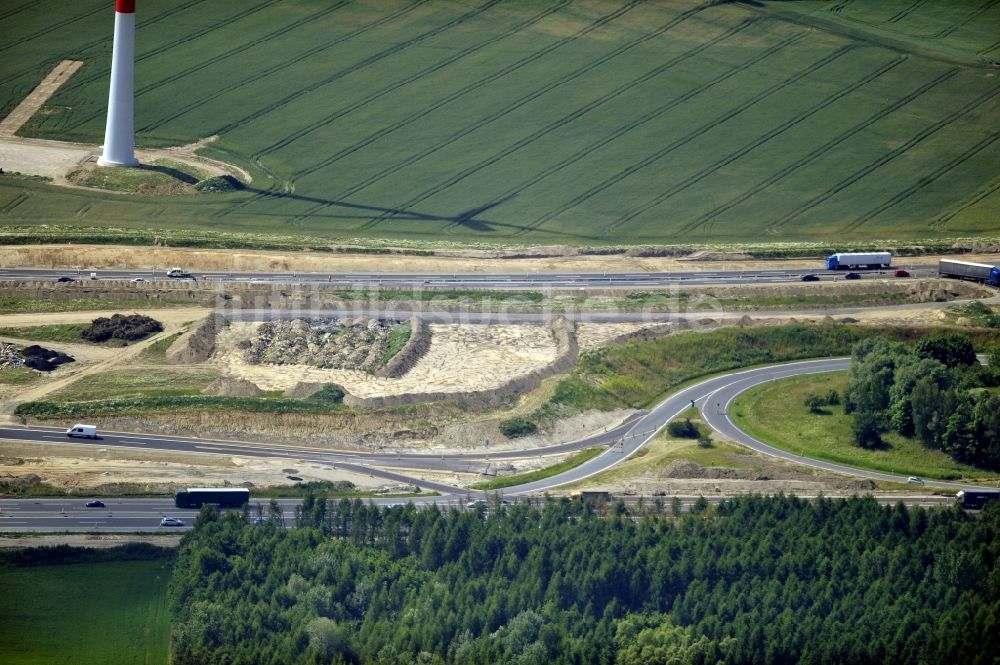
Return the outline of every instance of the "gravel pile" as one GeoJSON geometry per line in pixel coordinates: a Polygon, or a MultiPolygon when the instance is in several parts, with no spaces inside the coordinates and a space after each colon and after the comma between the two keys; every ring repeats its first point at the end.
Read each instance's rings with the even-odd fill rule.
{"type": "Polygon", "coordinates": [[[251,364],[303,364],[326,369],[347,369],[373,372],[380,366],[388,348],[389,334],[398,321],[362,318],[358,319],[325,319],[280,321],[266,322],[258,327],[256,336],[239,344],[246,361],[251,364]]]}

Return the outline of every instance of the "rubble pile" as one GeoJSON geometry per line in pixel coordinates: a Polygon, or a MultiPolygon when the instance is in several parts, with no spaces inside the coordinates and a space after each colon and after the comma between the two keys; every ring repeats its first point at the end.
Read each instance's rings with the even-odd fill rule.
{"type": "Polygon", "coordinates": [[[243,352],[246,362],[253,364],[273,364],[277,365],[302,364],[325,369],[346,369],[373,372],[381,366],[388,349],[390,332],[399,321],[363,318],[355,319],[320,319],[265,322],[258,327],[254,338],[242,342],[237,345],[243,352]]]}
{"type": "Polygon", "coordinates": [[[24,366],[24,359],[17,345],[6,343],[0,343],[0,368],[18,368],[24,366]]]}

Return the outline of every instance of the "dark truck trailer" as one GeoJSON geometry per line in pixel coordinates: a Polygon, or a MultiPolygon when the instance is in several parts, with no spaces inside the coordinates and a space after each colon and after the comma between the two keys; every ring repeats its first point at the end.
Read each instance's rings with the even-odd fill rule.
{"type": "Polygon", "coordinates": [[[246,488],[189,488],[176,491],[175,504],[177,508],[199,508],[205,505],[213,505],[223,508],[239,508],[248,503],[250,499],[250,491],[246,488]]]}
{"type": "Polygon", "coordinates": [[[1000,267],[993,265],[942,259],[939,262],[939,276],[975,281],[992,286],[1000,286],[1000,267]]]}
{"type": "Polygon", "coordinates": [[[983,490],[962,490],[957,493],[956,498],[960,507],[968,509],[981,509],[988,501],[1000,500],[1000,490],[994,489],[985,489],[983,490]]]}

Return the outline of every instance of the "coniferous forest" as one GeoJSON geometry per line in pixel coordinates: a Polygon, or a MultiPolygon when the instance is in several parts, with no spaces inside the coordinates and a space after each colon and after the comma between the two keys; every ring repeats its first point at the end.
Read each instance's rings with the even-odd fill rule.
{"type": "Polygon", "coordinates": [[[285,529],[275,504],[260,525],[237,513],[220,516],[206,508],[182,544],[169,593],[173,617],[172,656],[175,664],[298,663],[619,663],[625,665],[661,663],[996,663],[1000,648],[1000,505],[991,504],[982,513],[879,505],[873,498],[803,500],[792,497],[743,497],[710,507],[702,500],[690,514],[644,516],[620,503],[599,515],[588,505],[553,499],[540,508],[499,503],[469,511],[395,507],[382,509],[357,501],[330,501],[309,495],[299,511],[295,528],[285,529]]]}

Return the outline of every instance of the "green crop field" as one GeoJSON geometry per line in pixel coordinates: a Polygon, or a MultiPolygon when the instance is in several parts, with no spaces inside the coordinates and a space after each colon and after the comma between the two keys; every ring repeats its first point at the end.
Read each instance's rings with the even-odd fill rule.
{"type": "Polygon", "coordinates": [[[0,661],[8,665],[36,665],[58,663],[73,663],[77,665],[155,665],[168,663],[169,619],[166,600],[166,586],[170,576],[170,564],[162,561],[126,561],[122,562],[0,568],[0,661]]]}
{"type": "MultiPolygon", "coordinates": [[[[859,0],[741,3],[686,0],[162,0],[137,7],[136,122],[139,146],[179,145],[219,135],[204,154],[243,166],[256,176],[246,191],[169,197],[70,190],[18,177],[0,177],[0,228],[110,227],[166,234],[205,230],[321,239],[474,244],[591,244],[786,242],[857,242],[997,235],[1000,204],[1000,67],[1000,3],[990,0],[859,0]]],[[[20,131],[20,135],[96,143],[103,138],[113,15],[105,0],[8,0],[0,11],[0,115],[8,113],[61,58],[82,59],[85,64],[20,131]]]]}

